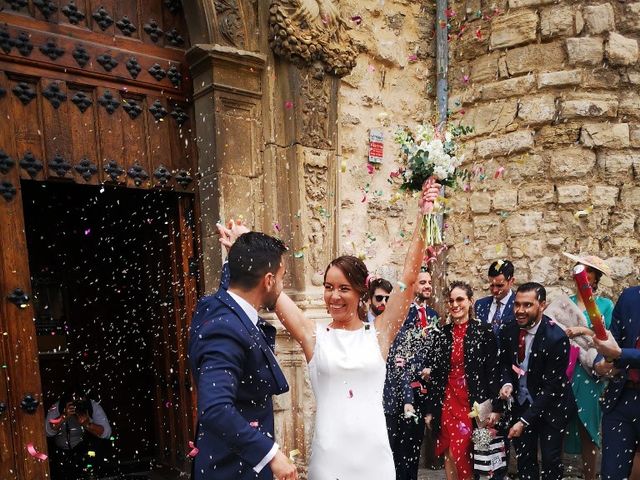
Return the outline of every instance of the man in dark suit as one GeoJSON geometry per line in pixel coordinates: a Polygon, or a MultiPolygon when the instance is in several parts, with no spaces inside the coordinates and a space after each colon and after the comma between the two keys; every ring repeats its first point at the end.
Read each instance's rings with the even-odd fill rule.
{"type": "Polygon", "coordinates": [[[500,366],[502,374],[501,400],[513,401],[514,425],[510,428],[508,437],[513,440],[517,458],[519,478],[523,480],[539,479],[541,472],[543,480],[561,480],[563,471],[561,455],[564,430],[575,407],[571,387],[565,373],[569,358],[569,340],[561,328],[542,313],[546,303],[546,291],[542,285],[533,282],[521,285],[516,292],[514,303],[516,322],[505,326],[500,333],[500,366]],[[540,473],[538,462],[538,441],[541,449],[542,468],[540,473]]]}
{"type": "Polygon", "coordinates": [[[279,240],[257,232],[249,232],[239,236],[229,251],[227,263],[229,284],[227,291],[223,281],[219,290],[213,295],[202,298],[199,302],[191,325],[189,345],[189,357],[198,395],[198,416],[196,442],[199,453],[195,456],[192,479],[201,480],[270,480],[274,478],[292,480],[297,478],[296,469],[274,440],[274,423],[272,396],[288,391],[289,387],[275,357],[275,328],[257,316],[259,309],[273,309],[283,288],[285,268],[281,258],[287,247],[279,240]]]}
{"type": "Polygon", "coordinates": [[[508,260],[498,260],[491,264],[488,271],[489,285],[491,295],[477,300],[474,307],[475,315],[478,320],[484,323],[488,323],[492,325],[496,337],[499,337],[499,331],[502,326],[513,322],[515,318],[513,307],[513,303],[515,296],[512,290],[514,282],[514,266],[512,262],[508,260]]]}
{"type": "Polygon", "coordinates": [[[605,392],[602,404],[603,413],[602,426],[602,457],[601,476],[603,480],[630,478],[634,455],[640,445],[640,285],[623,290],[613,311],[611,327],[607,340],[601,341],[594,337],[595,347],[601,355],[596,360],[596,370],[599,374],[613,377],[605,392]]]}
{"type": "Polygon", "coordinates": [[[420,370],[425,362],[426,352],[429,347],[429,329],[438,322],[437,312],[426,305],[427,300],[431,297],[432,288],[431,275],[424,269],[419,273],[417,281],[414,285],[415,301],[410,308],[408,314],[389,351],[383,397],[388,433],[395,463],[397,480],[417,480],[420,450],[424,435],[425,426],[422,420],[424,413],[425,390],[421,380],[420,370]]]}

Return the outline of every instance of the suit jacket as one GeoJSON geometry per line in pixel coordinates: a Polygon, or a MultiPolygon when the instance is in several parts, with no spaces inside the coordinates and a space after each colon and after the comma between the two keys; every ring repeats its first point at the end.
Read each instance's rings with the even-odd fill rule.
{"type": "MultiPolygon", "coordinates": [[[[491,326],[474,320],[469,320],[463,344],[465,378],[468,391],[470,406],[475,402],[481,403],[489,399],[497,398],[500,387],[499,383],[498,352],[496,337],[493,333],[491,326]]],[[[453,324],[447,324],[438,332],[434,332],[432,347],[428,355],[428,364],[431,368],[431,374],[428,384],[427,412],[434,416],[433,428],[435,432],[439,431],[444,399],[450,371],[453,340],[453,324]]]]}
{"type": "MultiPolygon", "coordinates": [[[[627,373],[629,368],[640,368],[640,349],[636,349],[636,343],[640,335],[640,286],[626,288],[619,297],[612,314],[611,333],[618,343],[622,350],[622,356],[614,362],[614,366],[621,370],[621,374],[610,381],[603,398],[602,406],[604,412],[609,412],[616,406],[627,380],[627,373]]],[[[595,360],[599,361],[600,357],[595,360]]]]}
{"type": "MultiPolygon", "coordinates": [[[[489,316],[490,310],[494,297],[492,296],[488,296],[480,299],[475,302],[474,309],[475,315],[477,319],[484,323],[490,324],[492,319],[489,316]]],[[[515,322],[514,304],[515,294],[513,291],[501,314],[501,320],[500,329],[502,329],[504,325],[515,322]]]]}
{"type": "MultiPolygon", "coordinates": [[[[422,360],[429,348],[429,336],[424,336],[421,329],[416,326],[418,319],[418,310],[415,304],[412,304],[406,317],[405,321],[394,339],[387,358],[386,375],[383,394],[384,410],[386,415],[400,415],[404,410],[404,403],[411,403],[416,407],[416,391],[420,392],[420,387],[411,387],[411,383],[420,379],[415,370],[424,363],[422,360]],[[399,366],[396,361],[397,358],[402,360],[403,365],[399,366]]],[[[436,311],[427,306],[426,313],[430,321],[437,321],[438,316],[436,311]]]]}
{"type": "Polygon", "coordinates": [[[273,476],[268,464],[258,475],[253,469],[271,450],[274,444],[274,423],[272,395],[287,392],[289,387],[272,351],[275,346],[275,328],[265,322],[262,329],[257,328],[225,289],[221,288],[216,294],[202,298],[199,302],[190,328],[189,358],[198,394],[198,416],[196,446],[200,450],[194,461],[193,478],[200,480],[256,479],[272,480],[273,476]]]}
{"type": "MultiPolygon", "coordinates": [[[[571,385],[566,375],[569,358],[569,340],[562,329],[547,317],[543,315],[541,322],[532,343],[527,374],[527,387],[534,403],[520,416],[528,423],[543,421],[552,426],[561,429],[565,427],[569,418],[574,413],[575,402],[571,385]]],[[[516,322],[506,326],[500,333],[500,346],[501,386],[508,382],[513,385],[513,399],[517,402],[519,384],[517,375],[512,366],[517,365],[519,332],[520,328],[516,322]]]]}

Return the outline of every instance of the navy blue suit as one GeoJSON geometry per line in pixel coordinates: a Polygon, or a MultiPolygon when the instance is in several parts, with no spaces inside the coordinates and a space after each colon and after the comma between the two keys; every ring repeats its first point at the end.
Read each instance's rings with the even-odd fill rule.
{"type": "Polygon", "coordinates": [[[224,280],[220,290],[213,295],[202,298],[199,302],[191,325],[189,347],[189,357],[198,395],[198,417],[196,445],[200,451],[194,460],[193,480],[273,480],[273,475],[267,464],[258,475],[253,469],[271,450],[274,444],[274,422],[272,396],[288,391],[289,387],[273,353],[275,345],[275,328],[260,319],[257,328],[224,288],[224,280]]]}
{"type": "Polygon", "coordinates": [[[640,286],[624,289],[617,302],[612,315],[611,333],[622,349],[622,356],[614,362],[614,366],[622,371],[620,375],[611,380],[604,394],[602,403],[603,415],[602,427],[603,443],[601,476],[603,480],[629,478],[634,454],[640,443],[640,385],[634,386],[628,382],[628,368],[640,368],[640,349],[635,348],[640,335],[640,286]]]}
{"type": "MultiPolygon", "coordinates": [[[[430,333],[425,338],[420,327],[417,307],[414,303],[410,308],[404,323],[395,338],[388,355],[383,397],[388,433],[395,463],[397,480],[413,480],[417,479],[420,450],[425,428],[423,420],[425,395],[421,393],[421,386],[411,386],[415,382],[420,381],[420,372],[430,344],[430,333]],[[404,418],[404,406],[407,403],[413,404],[418,420],[404,418]],[[402,367],[398,365],[396,359],[401,360],[402,367]]],[[[436,311],[427,307],[426,312],[429,323],[437,322],[438,316],[436,311]]]]}
{"type": "MultiPolygon", "coordinates": [[[[481,323],[491,324],[492,319],[489,318],[490,310],[494,297],[492,296],[488,296],[480,299],[475,302],[474,307],[475,316],[481,323]]],[[[507,303],[502,310],[501,313],[500,329],[509,324],[515,322],[514,302],[516,293],[512,292],[507,303]]],[[[494,331],[498,337],[499,335],[499,331],[494,331]]]]}
{"type": "Polygon", "coordinates": [[[500,333],[500,365],[502,372],[502,384],[509,383],[513,385],[513,398],[514,422],[522,418],[528,425],[521,436],[512,440],[517,454],[519,478],[525,480],[540,479],[537,457],[538,441],[540,442],[542,461],[542,479],[561,480],[563,471],[561,456],[564,429],[575,410],[575,402],[570,383],[565,374],[569,359],[569,341],[563,330],[544,315],[532,342],[529,357],[529,363],[526,375],[527,388],[533,401],[520,405],[518,401],[519,379],[512,366],[518,365],[518,352],[519,326],[515,322],[504,327],[500,333]]]}

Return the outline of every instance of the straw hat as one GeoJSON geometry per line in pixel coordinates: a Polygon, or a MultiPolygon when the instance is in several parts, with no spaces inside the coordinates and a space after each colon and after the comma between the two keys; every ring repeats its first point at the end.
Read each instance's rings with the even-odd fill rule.
{"type": "Polygon", "coordinates": [[[564,252],[563,254],[567,257],[575,262],[592,268],[599,271],[610,278],[612,272],[610,267],[604,260],[597,256],[593,255],[579,256],[564,252]]]}

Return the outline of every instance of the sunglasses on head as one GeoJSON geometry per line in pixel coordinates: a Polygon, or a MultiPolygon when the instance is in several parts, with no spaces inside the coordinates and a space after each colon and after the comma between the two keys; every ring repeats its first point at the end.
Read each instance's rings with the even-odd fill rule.
{"type": "Polygon", "coordinates": [[[382,302],[383,300],[386,302],[388,302],[390,296],[388,295],[375,295],[374,297],[377,302],[382,302]]]}

